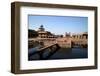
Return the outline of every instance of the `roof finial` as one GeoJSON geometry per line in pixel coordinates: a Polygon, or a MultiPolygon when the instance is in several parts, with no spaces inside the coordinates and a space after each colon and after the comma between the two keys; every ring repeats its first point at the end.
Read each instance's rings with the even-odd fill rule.
{"type": "Polygon", "coordinates": [[[42,28],[43,28],[43,25],[39,26],[42,28]]]}

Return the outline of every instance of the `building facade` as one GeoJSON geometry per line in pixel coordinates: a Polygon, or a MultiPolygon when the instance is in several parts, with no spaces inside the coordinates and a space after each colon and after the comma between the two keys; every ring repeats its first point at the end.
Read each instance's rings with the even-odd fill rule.
{"type": "Polygon", "coordinates": [[[42,24],[38,30],[37,29],[38,36],[35,38],[33,38],[29,39],[29,42],[33,41],[34,42],[42,43],[43,46],[46,46],[51,45],[56,43],[59,44],[60,47],[65,48],[77,47],[78,46],[83,47],[87,47],[88,45],[88,33],[87,32],[79,34],[76,34],[70,35],[70,33],[65,33],[65,36],[61,35],[55,35],[48,31],[45,31],[45,29],[42,24]]]}
{"type": "Polygon", "coordinates": [[[88,33],[87,32],[83,32],[85,33],[77,34],[72,35],[72,45],[74,46],[78,46],[87,47],[88,43],[88,33]]]}

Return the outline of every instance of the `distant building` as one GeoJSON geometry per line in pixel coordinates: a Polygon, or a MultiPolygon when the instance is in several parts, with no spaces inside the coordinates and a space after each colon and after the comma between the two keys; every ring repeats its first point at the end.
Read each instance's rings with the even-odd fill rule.
{"type": "Polygon", "coordinates": [[[51,32],[45,31],[45,27],[44,29],[43,25],[41,25],[37,32],[38,32],[38,37],[41,38],[55,38],[55,37],[51,32]]]}
{"type": "MultiPolygon", "coordinates": [[[[55,35],[48,31],[45,31],[45,27],[44,29],[43,25],[41,25],[38,30],[33,32],[33,36],[36,36],[31,38],[33,39],[29,39],[29,41],[33,42],[31,41],[41,43],[44,45],[42,46],[46,46],[57,43],[57,45],[58,43],[60,47],[66,48],[70,48],[75,46],[79,46],[86,47],[88,46],[88,33],[86,32],[79,34],[75,34],[71,35],[71,34],[66,32],[65,35],[66,36],[60,35],[55,35]]],[[[30,31],[29,34],[30,36],[30,31]]],[[[32,35],[32,32],[31,33],[32,35]]]]}
{"type": "Polygon", "coordinates": [[[87,47],[88,43],[88,33],[87,32],[83,32],[85,33],[77,34],[72,35],[72,41],[73,45],[80,46],[87,47]]]}
{"type": "Polygon", "coordinates": [[[66,31],[65,36],[66,37],[71,37],[70,32],[68,34],[66,31]]]}
{"type": "Polygon", "coordinates": [[[60,47],[66,48],[70,48],[71,46],[71,38],[67,37],[62,37],[64,38],[58,38],[56,39],[57,45],[58,43],[60,47]]]}

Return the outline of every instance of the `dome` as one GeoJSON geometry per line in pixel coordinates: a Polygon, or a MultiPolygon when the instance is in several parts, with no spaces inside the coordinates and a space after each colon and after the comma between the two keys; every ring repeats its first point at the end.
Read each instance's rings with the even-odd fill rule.
{"type": "Polygon", "coordinates": [[[45,31],[44,27],[43,26],[42,24],[38,30],[39,31],[45,31]]]}

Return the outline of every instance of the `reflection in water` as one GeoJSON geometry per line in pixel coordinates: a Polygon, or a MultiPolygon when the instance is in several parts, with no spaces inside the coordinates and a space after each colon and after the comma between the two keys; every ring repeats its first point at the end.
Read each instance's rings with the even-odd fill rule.
{"type": "Polygon", "coordinates": [[[28,51],[28,55],[29,55],[38,51],[38,49],[42,48],[42,46],[40,45],[36,46],[38,47],[30,48],[28,51]]]}
{"type": "MultiPolygon", "coordinates": [[[[50,60],[55,59],[70,59],[83,58],[88,58],[88,49],[86,48],[82,48],[78,47],[76,48],[61,48],[58,50],[56,50],[58,51],[54,53],[48,60],[49,60],[52,59],[50,60]]],[[[29,60],[40,60],[39,57],[39,55],[37,54],[32,55],[30,58],[29,56],[29,60]]],[[[37,50],[41,47],[39,46],[34,48],[29,49],[28,55],[29,54],[31,54],[33,52],[39,51],[37,50]]],[[[43,57],[46,57],[49,53],[49,49],[46,49],[44,53],[43,52],[43,57]]]]}
{"type": "Polygon", "coordinates": [[[88,56],[88,52],[87,48],[73,48],[71,49],[66,49],[68,50],[62,49],[61,49],[53,55],[50,59],[69,59],[82,58],[87,58],[88,56]]]}

